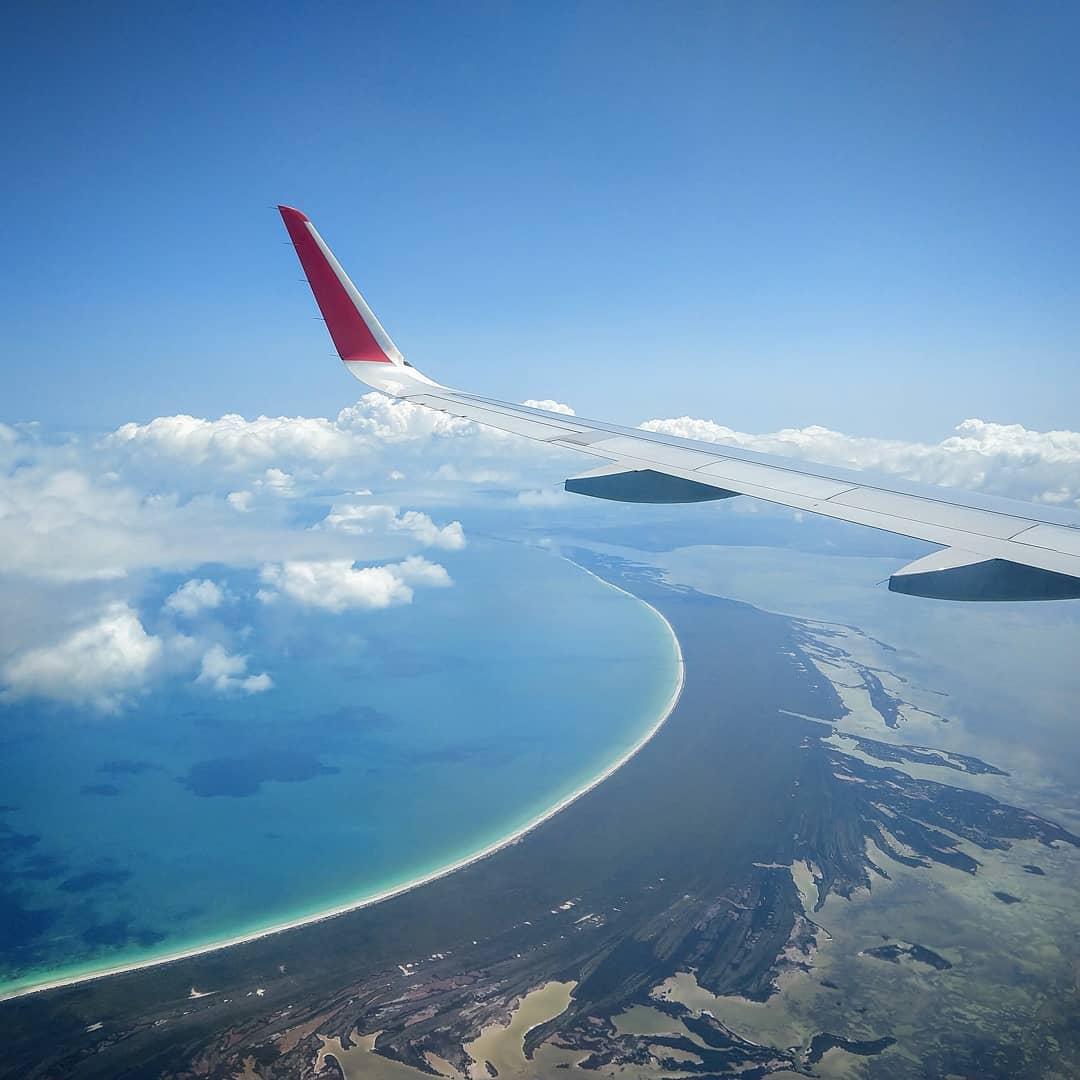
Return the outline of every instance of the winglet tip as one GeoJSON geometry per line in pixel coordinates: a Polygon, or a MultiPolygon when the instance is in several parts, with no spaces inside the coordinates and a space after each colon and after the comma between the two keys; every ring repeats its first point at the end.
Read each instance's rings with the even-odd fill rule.
{"type": "Polygon", "coordinates": [[[308,217],[301,211],[295,208],[283,205],[278,205],[278,209],[283,219],[287,222],[290,220],[298,222],[309,222],[308,217]]]}

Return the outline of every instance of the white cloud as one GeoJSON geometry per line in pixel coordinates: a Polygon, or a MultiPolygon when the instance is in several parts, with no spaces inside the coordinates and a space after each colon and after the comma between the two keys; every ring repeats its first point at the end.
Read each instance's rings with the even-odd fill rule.
{"type": "MultiPolygon", "coordinates": [[[[272,512],[259,497],[265,493],[295,498],[317,490],[355,488],[359,479],[374,490],[388,481],[410,478],[413,490],[434,498],[454,497],[443,485],[431,486],[432,473],[441,465],[452,465],[463,478],[494,472],[514,477],[506,486],[521,487],[541,482],[559,459],[577,457],[562,450],[531,444],[510,435],[372,391],[333,418],[258,418],[250,421],[233,414],[214,420],[182,415],[158,418],[146,424],[126,424],[101,440],[94,449],[140,487],[165,484],[178,491],[226,494],[233,510],[272,512]],[[232,478],[226,487],[221,480],[226,474],[232,478]]],[[[555,401],[532,401],[570,415],[569,407],[555,401]]]]}
{"type": "Polygon", "coordinates": [[[417,556],[411,556],[400,563],[358,568],[348,559],[308,561],[291,561],[280,564],[268,564],[262,568],[261,580],[272,589],[260,590],[259,597],[267,603],[282,594],[303,605],[338,612],[352,608],[370,610],[411,603],[413,596],[413,586],[444,587],[451,585],[452,581],[444,567],[417,556]]]}
{"type": "Polygon", "coordinates": [[[266,672],[255,675],[247,675],[248,656],[229,654],[221,644],[213,644],[202,656],[200,672],[196,679],[197,683],[208,685],[218,692],[225,693],[237,691],[249,694],[261,693],[272,688],[274,682],[266,672]]]}
{"type": "Polygon", "coordinates": [[[568,405],[551,399],[527,399],[521,403],[523,406],[572,416],[576,415],[575,410],[568,405]]]}
{"type": "Polygon", "coordinates": [[[364,535],[379,531],[406,534],[422,545],[442,548],[448,550],[459,550],[465,547],[465,536],[461,523],[455,520],[442,527],[435,524],[429,516],[421,512],[409,510],[402,513],[395,506],[341,502],[334,504],[324,520],[326,526],[355,535],[364,535]]]}
{"type": "Polygon", "coordinates": [[[473,423],[371,391],[353,405],[342,409],[335,419],[299,417],[259,417],[251,421],[232,413],[213,420],[183,414],[159,417],[145,424],[127,423],[105,437],[101,445],[107,451],[153,457],[180,461],[189,466],[211,465],[217,468],[258,470],[260,483],[275,487],[275,479],[288,475],[287,463],[326,466],[370,454],[372,450],[389,444],[414,443],[437,437],[462,436],[471,439],[483,436],[482,430],[473,423]]]}
{"type": "Polygon", "coordinates": [[[112,578],[125,574],[124,531],[135,525],[144,507],[136,491],[113,483],[96,481],[80,470],[34,463],[0,478],[0,548],[4,553],[5,569],[18,571],[28,566],[39,570],[46,576],[112,578]]]}
{"type": "Polygon", "coordinates": [[[12,698],[42,697],[74,704],[87,704],[103,711],[117,711],[127,696],[145,683],[161,658],[163,646],[161,639],[147,633],[135,612],[125,604],[111,604],[95,622],[73,632],[56,644],[29,649],[7,661],[2,672],[6,685],[5,696],[12,698]]]}
{"type": "Polygon", "coordinates": [[[296,486],[294,478],[288,473],[278,468],[268,468],[262,479],[256,483],[262,487],[281,497],[292,497],[296,492],[296,486]]]}
{"type": "Polygon", "coordinates": [[[476,437],[479,429],[469,421],[449,416],[409,401],[391,398],[379,393],[373,392],[365,395],[353,406],[343,409],[338,415],[336,427],[356,438],[381,443],[395,443],[424,440],[434,437],[459,436],[476,437]]]}
{"type": "Polygon", "coordinates": [[[817,425],[759,435],[740,432],[711,421],[686,417],[647,421],[642,428],[680,437],[732,445],[756,451],[804,458],[823,463],[898,475],[917,482],[982,491],[990,494],[1080,508],[1080,432],[1064,431],[1037,432],[1018,425],[995,424],[976,419],[965,420],[957,426],[955,435],[935,444],[850,436],[817,425]]]}
{"type": "Polygon", "coordinates": [[[528,507],[561,507],[578,501],[574,496],[569,494],[562,489],[547,488],[527,490],[518,493],[516,500],[520,505],[528,507]]]}
{"type": "MultiPolygon", "coordinates": [[[[221,417],[218,421],[165,416],[145,425],[125,425],[106,440],[109,447],[151,447],[186,463],[188,482],[204,463],[250,473],[246,484],[229,497],[234,510],[251,510],[254,501],[244,491],[266,490],[288,495],[339,484],[347,475],[353,488],[358,475],[377,491],[378,480],[408,472],[418,492],[429,498],[446,498],[445,485],[497,485],[528,491],[550,482],[568,454],[376,393],[369,393],[333,419],[221,417]]],[[[1073,507],[1080,505],[1080,431],[1043,432],[977,420],[963,421],[952,437],[935,444],[857,437],[817,426],[759,434],[739,432],[710,420],[685,417],[647,421],[642,427],[679,436],[899,475],[912,480],[1073,507]]],[[[574,416],[571,407],[550,399],[529,399],[523,405],[574,416]]],[[[220,473],[211,470],[204,483],[220,483],[220,473]]]]}
{"type": "Polygon", "coordinates": [[[518,480],[519,475],[510,469],[489,467],[473,468],[461,468],[452,464],[446,463],[439,466],[434,473],[435,479],[453,484],[465,484],[489,487],[496,486],[502,487],[511,486],[518,480]]]}
{"type": "MultiPolygon", "coordinates": [[[[0,436],[0,545],[6,574],[58,581],[117,579],[148,568],[186,570],[211,561],[249,567],[295,560],[358,559],[368,563],[397,561],[420,546],[456,550],[466,539],[460,522],[441,520],[433,506],[496,505],[490,489],[501,489],[501,506],[508,509],[583,503],[554,491],[554,484],[588,465],[583,457],[485,428],[372,392],[333,418],[161,417],[146,424],[127,424],[100,440],[49,441],[30,428],[5,426],[0,436]],[[361,488],[373,490],[373,510],[357,495],[338,498],[322,528],[310,528],[315,508],[302,500],[361,488]]],[[[814,426],[759,435],[738,432],[708,420],[685,418],[649,421],[652,430],[894,474],[921,481],[978,490],[1070,508],[1080,505],[1080,432],[1036,432],[1017,426],[966,420],[950,438],[936,444],[860,438],[814,426]]],[[[571,414],[560,402],[533,399],[528,404],[571,414]]]]}
{"type": "MultiPolygon", "coordinates": [[[[434,523],[418,510],[395,512],[365,525],[362,543],[344,529],[311,530],[309,513],[294,510],[294,503],[313,493],[387,487],[388,466],[408,459],[415,488],[394,484],[395,502],[404,496],[444,502],[459,499],[461,486],[430,479],[448,454],[431,452],[432,432],[459,432],[462,438],[447,438],[443,448],[471,462],[500,452],[495,444],[476,437],[476,428],[463,422],[445,425],[443,415],[371,394],[337,420],[247,421],[233,415],[214,422],[169,416],[143,425],[127,425],[97,442],[48,443],[17,429],[6,429],[15,441],[9,459],[0,453],[0,544],[6,573],[62,581],[122,578],[143,568],[186,569],[208,561],[257,566],[270,561],[351,556],[369,562],[399,559],[420,544],[456,550],[465,542],[460,523],[434,523]],[[269,452],[282,455],[272,463],[263,460],[269,452]],[[384,436],[397,440],[391,447],[380,441],[384,436]]],[[[522,445],[522,461],[531,462],[531,448],[522,445]]]]}
{"type": "Polygon", "coordinates": [[[219,607],[224,599],[224,591],[213,581],[206,579],[192,579],[186,582],[167,598],[163,606],[166,611],[190,618],[202,611],[219,607]]]}
{"type": "Polygon", "coordinates": [[[348,456],[354,449],[350,435],[334,422],[324,418],[286,417],[273,418],[262,416],[250,422],[237,414],[228,414],[216,420],[203,419],[182,414],[157,418],[146,424],[127,423],[107,437],[106,443],[114,447],[128,447],[175,456],[196,464],[207,462],[236,466],[262,463],[296,457],[325,461],[348,456]]]}

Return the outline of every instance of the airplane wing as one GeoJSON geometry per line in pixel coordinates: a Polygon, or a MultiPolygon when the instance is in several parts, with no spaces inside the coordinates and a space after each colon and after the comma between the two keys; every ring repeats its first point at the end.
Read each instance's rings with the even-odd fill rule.
{"type": "Polygon", "coordinates": [[[930,542],[943,548],[893,573],[888,586],[894,592],[952,600],[1023,600],[1080,598],[1080,516],[1040,505],[992,499],[952,489],[922,488],[827,466],[651,432],[495,400],[444,386],[423,375],[405,360],[307,217],[298,210],[282,206],[279,210],[340,357],[354,377],[382,392],[521,436],[591,456],[603,464],[565,482],[566,491],[617,501],[655,503],[696,502],[745,496],[930,542]]]}

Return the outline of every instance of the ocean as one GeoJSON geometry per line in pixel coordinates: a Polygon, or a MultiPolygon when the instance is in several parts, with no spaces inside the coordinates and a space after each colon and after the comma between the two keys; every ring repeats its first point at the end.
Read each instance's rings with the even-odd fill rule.
{"type": "Polygon", "coordinates": [[[226,588],[230,601],[210,614],[200,633],[227,635],[252,672],[268,672],[275,685],[266,694],[221,693],[193,681],[191,669],[164,675],[115,714],[26,701],[0,705],[0,993],[165,956],[317,915],[433,873],[511,834],[610,767],[654,725],[677,685],[677,649],[666,626],[653,610],[542,547],[480,540],[462,552],[438,553],[456,583],[449,589],[419,589],[412,604],[384,610],[333,613],[256,600],[258,581],[250,570],[218,566],[148,579],[137,603],[143,624],[154,633],[164,598],[188,576],[210,577],[226,588]]]}

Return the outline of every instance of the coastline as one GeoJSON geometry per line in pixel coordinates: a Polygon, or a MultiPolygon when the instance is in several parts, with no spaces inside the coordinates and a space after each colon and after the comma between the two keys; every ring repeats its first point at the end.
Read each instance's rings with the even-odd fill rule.
{"type": "Polygon", "coordinates": [[[657,734],[674,710],[681,696],[685,681],[685,662],[679,640],[667,618],[652,604],[584,567],[573,563],[581,570],[607,586],[630,597],[653,612],[666,627],[674,647],[676,663],[676,682],[671,694],[655,723],[626,751],[601,773],[511,833],[475,852],[436,870],[386,890],[319,912],[232,937],[140,961],[122,964],[83,974],[65,976],[0,993],[1,1002],[132,972],[161,966],[229,948],[330,919],[388,900],[468,867],[513,844],[593,790],[627,763],[657,734]]]}

